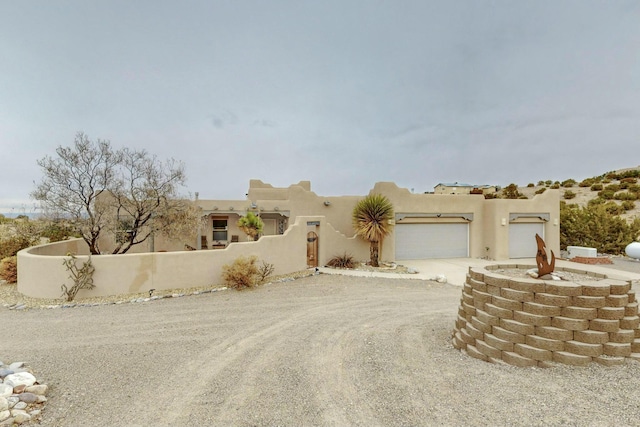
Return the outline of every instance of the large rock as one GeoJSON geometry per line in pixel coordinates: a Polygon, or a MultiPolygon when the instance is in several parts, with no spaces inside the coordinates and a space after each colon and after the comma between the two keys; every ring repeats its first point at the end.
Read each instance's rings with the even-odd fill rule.
{"type": "Polygon", "coordinates": [[[38,395],[46,395],[48,390],[48,386],[45,384],[37,384],[39,385],[35,385],[27,387],[26,386],[25,392],[27,392],[32,393],[38,395]]]}
{"type": "Polygon", "coordinates": [[[2,383],[4,384],[0,384],[0,397],[4,398],[7,397],[11,396],[13,393],[13,386],[6,384],[2,383]]]}
{"type": "Polygon", "coordinates": [[[35,385],[36,379],[31,373],[25,372],[19,372],[6,376],[3,383],[11,386],[14,387],[21,385],[30,386],[35,385]]]}
{"type": "Polygon", "coordinates": [[[23,393],[19,395],[20,402],[21,401],[27,403],[36,403],[38,400],[38,396],[32,393],[23,393]]]}
{"type": "Polygon", "coordinates": [[[7,411],[0,411],[0,422],[1,422],[10,418],[11,416],[11,414],[9,410],[5,410],[7,411]]]}
{"type": "Polygon", "coordinates": [[[0,412],[4,411],[9,409],[9,405],[7,399],[4,397],[0,397],[0,412]]]}
{"type": "Polygon", "coordinates": [[[14,362],[9,365],[9,369],[16,370],[24,367],[25,365],[25,363],[23,362],[14,362]]]}

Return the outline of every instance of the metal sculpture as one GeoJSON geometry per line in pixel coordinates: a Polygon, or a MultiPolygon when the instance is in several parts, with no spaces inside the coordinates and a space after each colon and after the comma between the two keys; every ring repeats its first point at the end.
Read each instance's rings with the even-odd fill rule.
{"type": "Polygon", "coordinates": [[[555,256],[552,250],[548,251],[551,253],[551,263],[548,262],[547,249],[545,243],[541,237],[537,234],[535,235],[537,246],[536,262],[538,269],[538,278],[553,272],[555,267],[555,256]]]}

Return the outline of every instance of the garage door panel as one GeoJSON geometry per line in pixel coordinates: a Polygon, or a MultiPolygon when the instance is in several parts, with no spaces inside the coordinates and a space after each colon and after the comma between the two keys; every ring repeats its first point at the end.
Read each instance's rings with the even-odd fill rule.
{"type": "Polygon", "coordinates": [[[537,246],[535,236],[537,234],[543,238],[544,224],[542,223],[513,223],[509,225],[509,258],[535,258],[537,251],[537,246]]]}
{"type": "Polygon", "coordinates": [[[395,231],[396,239],[396,260],[443,258],[453,258],[468,257],[468,243],[469,227],[467,223],[457,223],[435,224],[432,223],[428,224],[398,224],[395,231]]]}

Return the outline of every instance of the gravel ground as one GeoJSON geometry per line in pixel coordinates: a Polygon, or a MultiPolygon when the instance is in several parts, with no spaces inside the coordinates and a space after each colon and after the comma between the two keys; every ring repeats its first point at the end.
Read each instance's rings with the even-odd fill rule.
{"type": "Polygon", "coordinates": [[[636,362],[609,368],[594,364],[585,368],[558,366],[546,369],[527,369],[484,363],[454,350],[449,340],[461,294],[460,287],[428,281],[317,275],[240,292],[230,290],[138,304],[107,305],[66,309],[13,311],[0,309],[2,329],[0,356],[5,361],[27,361],[38,378],[50,386],[49,399],[41,421],[42,426],[113,425],[150,426],[263,426],[348,426],[433,426],[640,425],[640,364],[636,362]]]}

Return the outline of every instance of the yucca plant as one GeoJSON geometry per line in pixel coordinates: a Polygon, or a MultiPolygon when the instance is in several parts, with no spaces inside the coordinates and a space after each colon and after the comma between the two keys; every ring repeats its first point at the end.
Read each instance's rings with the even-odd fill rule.
{"type": "Polygon", "coordinates": [[[379,252],[382,240],[391,232],[392,226],[390,222],[393,218],[394,214],[393,205],[385,196],[378,194],[370,194],[358,202],[354,208],[352,216],[354,229],[357,235],[370,242],[370,262],[372,266],[379,267],[379,252]]]}
{"type": "Polygon", "coordinates": [[[250,237],[255,241],[258,239],[263,230],[264,224],[261,218],[254,213],[250,211],[246,215],[240,218],[237,222],[237,226],[250,237]]]}

